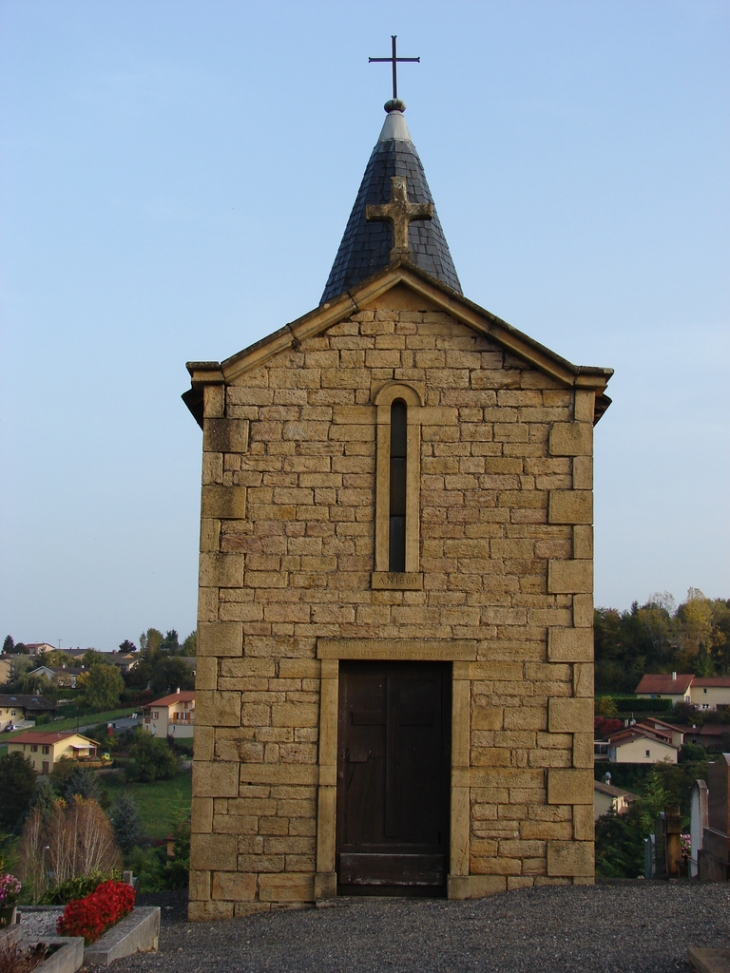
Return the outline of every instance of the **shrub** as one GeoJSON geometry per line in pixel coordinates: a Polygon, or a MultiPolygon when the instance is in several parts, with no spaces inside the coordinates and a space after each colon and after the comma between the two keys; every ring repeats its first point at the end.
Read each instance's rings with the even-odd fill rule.
{"type": "Polygon", "coordinates": [[[163,870],[162,881],[165,889],[174,890],[187,889],[189,880],[191,829],[190,821],[185,821],[178,824],[173,832],[174,841],[173,850],[173,857],[165,862],[163,870]]]}
{"type": "Polygon", "coordinates": [[[138,781],[148,783],[163,779],[168,779],[174,776],[178,769],[178,758],[164,739],[158,739],[140,727],[136,732],[134,741],[129,751],[134,761],[126,768],[127,778],[131,781],[138,781]]]}
{"type": "Polygon", "coordinates": [[[129,855],[134,847],[138,845],[142,838],[142,825],[138,806],[132,797],[128,794],[122,794],[115,803],[111,815],[111,821],[117,843],[125,855],[129,855]]]}
{"type": "Polygon", "coordinates": [[[94,892],[82,899],[69,902],[57,924],[57,932],[63,936],[83,936],[87,945],[96,941],[106,930],[132,911],[134,905],[135,893],[132,887],[121,882],[109,881],[99,885],[94,892]]]}
{"type": "Polygon", "coordinates": [[[99,779],[89,770],[82,767],[76,766],[63,783],[59,785],[60,796],[69,803],[76,796],[86,799],[92,799],[101,804],[102,791],[99,779]]]}
{"type": "Polygon", "coordinates": [[[9,943],[5,940],[0,947],[0,973],[30,973],[40,964],[50,951],[45,943],[39,943],[32,946],[21,945],[17,943],[9,943]]]}
{"type": "Polygon", "coordinates": [[[610,696],[595,697],[595,714],[599,716],[608,717],[606,718],[616,717],[618,710],[615,699],[610,696]]]}
{"type": "Polygon", "coordinates": [[[72,878],[60,884],[50,886],[43,899],[44,903],[50,905],[64,905],[75,899],[81,899],[92,893],[103,883],[109,881],[120,881],[121,875],[117,869],[106,874],[99,871],[95,871],[86,876],[80,876],[72,878]]]}
{"type": "Polygon", "coordinates": [[[31,761],[18,751],[0,756],[0,831],[18,831],[28,811],[35,790],[37,777],[31,761]]]}
{"type": "Polygon", "coordinates": [[[670,699],[660,698],[616,697],[614,700],[618,711],[626,713],[628,712],[647,713],[668,713],[674,705],[670,699]]]}

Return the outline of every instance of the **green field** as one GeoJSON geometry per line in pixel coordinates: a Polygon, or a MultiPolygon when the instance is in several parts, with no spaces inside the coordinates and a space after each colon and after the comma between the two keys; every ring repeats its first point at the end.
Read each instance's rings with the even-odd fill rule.
{"type": "Polygon", "coordinates": [[[192,776],[189,770],[178,774],[172,779],[148,784],[124,782],[122,777],[104,777],[103,782],[113,802],[123,792],[130,794],[138,804],[145,834],[152,838],[164,838],[180,820],[189,817],[192,793],[192,776]]]}

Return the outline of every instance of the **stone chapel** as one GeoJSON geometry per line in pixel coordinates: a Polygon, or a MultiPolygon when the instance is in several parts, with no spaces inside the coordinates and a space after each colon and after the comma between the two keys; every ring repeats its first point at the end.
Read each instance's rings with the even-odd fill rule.
{"type": "Polygon", "coordinates": [[[463,899],[535,885],[593,883],[593,428],[611,400],[604,393],[612,369],[574,365],[464,297],[400,100],[393,99],[369,161],[319,306],[222,362],[190,362],[191,389],[182,397],[203,430],[198,637],[189,918],[214,919],[358,894],[429,895],[463,899]]]}

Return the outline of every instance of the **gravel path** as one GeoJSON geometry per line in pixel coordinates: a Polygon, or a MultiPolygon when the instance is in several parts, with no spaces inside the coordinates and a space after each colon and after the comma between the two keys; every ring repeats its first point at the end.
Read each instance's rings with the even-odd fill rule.
{"type": "Polygon", "coordinates": [[[269,913],[222,922],[189,924],[184,920],[183,899],[146,896],[141,904],[163,905],[159,954],[140,954],[114,963],[114,973],[149,971],[156,973],[346,973],[441,973],[447,971],[490,973],[665,973],[690,970],[685,959],[689,946],[730,948],[730,885],[639,881],[622,883],[602,883],[594,887],[565,887],[523,890],[467,902],[435,900],[361,898],[337,899],[331,908],[269,913]]]}

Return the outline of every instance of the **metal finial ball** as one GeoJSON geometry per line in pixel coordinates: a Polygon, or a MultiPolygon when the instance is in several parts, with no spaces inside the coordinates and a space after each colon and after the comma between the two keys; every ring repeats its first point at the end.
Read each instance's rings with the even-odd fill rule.
{"type": "Polygon", "coordinates": [[[404,112],[406,109],[406,103],[399,99],[391,99],[385,103],[384,110],[388,113],[395,111],[404,112]]]}

